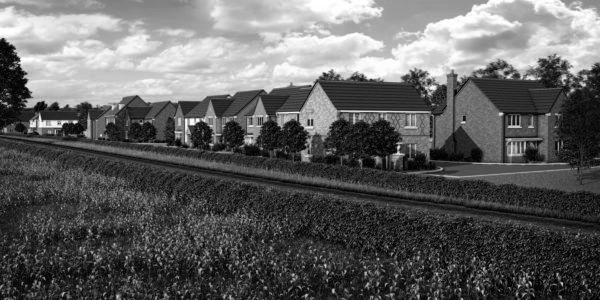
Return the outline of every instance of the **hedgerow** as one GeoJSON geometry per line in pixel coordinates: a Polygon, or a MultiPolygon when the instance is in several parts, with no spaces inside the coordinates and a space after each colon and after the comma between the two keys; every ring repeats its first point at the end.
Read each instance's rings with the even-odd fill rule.
{"type": "MultiPolygon", "coordinates": [[[[538,227],[485,221],[479,219],[437,214],[414,210],[390,209],[386,207],[357,203],[317,194],[297,193],[267,188],[261,186],[208,178],[191,174],[85,156],[68,152],[15,143],[11,143],[9,147],[57,161],[60,165],[81,168],[87,172],[97,173],[122,179],[131,188],[147,192],[164,193],[175,203],[184,203],[190,199],[203,199],[202,208],[207,212],[218,215],[246,214],[253,219],[280,222],[295,236],[322,240],[367,254],[378,253],[387,257],[418,258],[422,252],[427,257],[433,256],[442,267],[459,269],[458,273],[476,275],[469,272],[473,262],[481,261],[484,267],[476,272],[490,272],[485,289],[494,295],[515,296],[521,289],[535,292],[538,297],[555,297],[559,295],[575,297],[599,297],[600,275],[600,237],[596,234],[575,233],[545,230],[538,227]]],[[[446,296],[463,293],[458,290],[446,296]]]]}
{"type": "Polygon", "coordinates": [[[192,151],[173,148],[105,141],[86,141],[95,144],[179,156],[208,161],[242,166],[251,168],[264,169],[310,177],[317,177],[344,182],[379,187],[394,190],[422,194],[429,194],[475,202],[492,203],[520,207],[527,207],[549,211],[554,211],[553,216],[557,214],[565,218],[595,222],[600,222],[600,195],[589,192],[569,192],[539,188],[518,186],[513,184],[498,185],[482,180],[458,180],[439,177],[424,176],[384,171],[369,168],[359,169],[336,165],[292,162],[287,160],[217,153],[208,151],[192,151]]]}

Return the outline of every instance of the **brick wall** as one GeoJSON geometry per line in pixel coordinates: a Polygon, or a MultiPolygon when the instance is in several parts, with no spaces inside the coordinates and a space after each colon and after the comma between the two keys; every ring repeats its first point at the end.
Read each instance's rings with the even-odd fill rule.
{"type": "Polygon", "coordinates": [[[164,132],[166,127],[167,121],[169,117],[173,118],[175,114],[176,110],[175,106],[170,104],[168,104],[155,118],[153,122],[154,127],[155,126],[157,134],[156,137],[157,140],[165,140],[165,136],[164,132]]]}
{"type": "Polygon", "coordinates": [[[267,113],[262,102],[262,100],[258,100],[255,108],[253,116],[249,116],[243,119],[246,124],[246,132],[248,137],[252,137],[252,142],[255,143],[257,138],[260,134],[261,127],[258,123],[258,117],[263,117],[263,122],[266,122],[268,119],[267,113]],[[247,118],[253,118],[253,126],[248,126],[247,118]]]}

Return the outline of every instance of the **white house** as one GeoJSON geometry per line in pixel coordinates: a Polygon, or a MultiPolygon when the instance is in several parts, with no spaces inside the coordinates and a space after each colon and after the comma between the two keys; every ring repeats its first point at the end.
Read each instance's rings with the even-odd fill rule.
{"type": "Polygon", "coordinates": [[[68,123],[78,123],[78,119],[77,112],[73,111],[40,111],[35,114],[30,120],[30,130],[38,133],[42,135],[47,134],[59,134],[62,128],[63,124],[68,123]]]}

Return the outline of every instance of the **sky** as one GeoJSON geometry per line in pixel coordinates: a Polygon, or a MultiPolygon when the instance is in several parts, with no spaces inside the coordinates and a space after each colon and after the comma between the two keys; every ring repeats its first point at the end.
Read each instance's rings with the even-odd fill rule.
{"type": "Polygon", "coordinates": [[[139,95],[147,101],[202,100],[206,95],[234,93],[241,90],[263,89],[311,83],[323,72],[333,69],[347,77],[354,71],[396,82],[413,67],[427,70],[441,83],[445,83],[445,76],[452,68],[461,77],[497,58],[504,59],[522,71],[535,64],[538,58],[556,53],[570,61],[576,72],[600,61],[600,1],[594,0],[572,2],[557,0],[291,0],[282,1],[262,0],[0,0],[0,35],[15,46],[29,81],[28,86],[34,98],[29,100],[29,107],[41,100],[73,105],[84,101],[100,105],[117,102],[126,95],[139,95]]]}

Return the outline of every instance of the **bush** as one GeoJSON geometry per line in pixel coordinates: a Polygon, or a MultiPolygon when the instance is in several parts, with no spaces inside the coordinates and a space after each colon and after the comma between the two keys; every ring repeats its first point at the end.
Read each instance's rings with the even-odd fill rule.
{"type": "Polygon", "coordinates": [[[216,152],[223,151],[226,149],[226,145],[222,143],[217,143],[212,146],[212,151],[216,152]]]}
{"type": "Polygon", "coordinates": [[[77,137],[69,136],[66,136],[62,137],[62,140],[69,141],[78,141],[78,138],[77,137]]]}
{"type": "Polygon", "coordinates": [[[189,147],[189,145],[187,144],[183,144],[180,146],[184,149],[188,149],[189,147]]]}
{"type": "Polygon", "coordinates": [[[470,157],[472,161],[477,162],[481,162],[483,158],[483,151],[479,148],[475,148],[471,149],[471,155],[470,157]]]}
{"type": "Polygon", "coordinates": [[[458,152],[456,153],[452,153],[448,155],[448,160],[451,161],[463,161],[465,160],[464,153],[458,152]]]}
{"type": "Polygon", "coordinates": [[[543,161],[544,159],[544,157],[540,154],[539,153],[538,149],[533,147],[527,147],[525,151],[524,157],[527,162],[534,162],[543,161]]]}
{"type": "Polygon", "coordinates": [[[182,146],[182,142],[181,139],[177,138],[179,139],[175,139],[174,144],[176,147],[180,147],[182,146]]]}
{"type": "Polygon", "coordinates": [[[348,158],[350,159],[344,159],[343,162],[344,165],[349,167],[352,168],[356,168],[360,167],[359,161],[353,158],[348,158]]]}
{"type": "Polygon", "coordinates": [[[261,151],[259,147],[255,145],[245,145],[242,147],[242,151],[244,155],[249,156],[259,156],[261,155],[261,151]]]}
{"type": "Polygon", "coordinates": [[[265,149],[261,149],[260,152],[260,156],[267,158],[271,157],[270,156],[269,151],[265,149]]]}
{"type": "Polygon", "coordinates": [[[414,160],[417,169],[424,169],[427,161],[427,158],[425,154],[421,153],[417,153],[415,156],[414,160]]]}
{"type": "Polygon", "coordinates": [[[340,164],[340,160],[339,156],[333,155],[334,154],[329,154],[324,157],[324,162],[327,164],[333,165],[337,165],[340,164]]]}
{"type": "Polygon", "coordinates": [[[430,150],[430,158],[433,160],[448,160],[448,154],[444,148],[435,148],[430,150]]]}
{"type": "Polygon", "coordinates": [[[376,162],[374,158],[370,157],[366,157],[362,159],[362,162],[363,168],[375,168],[376,164],[376,162]]]}

